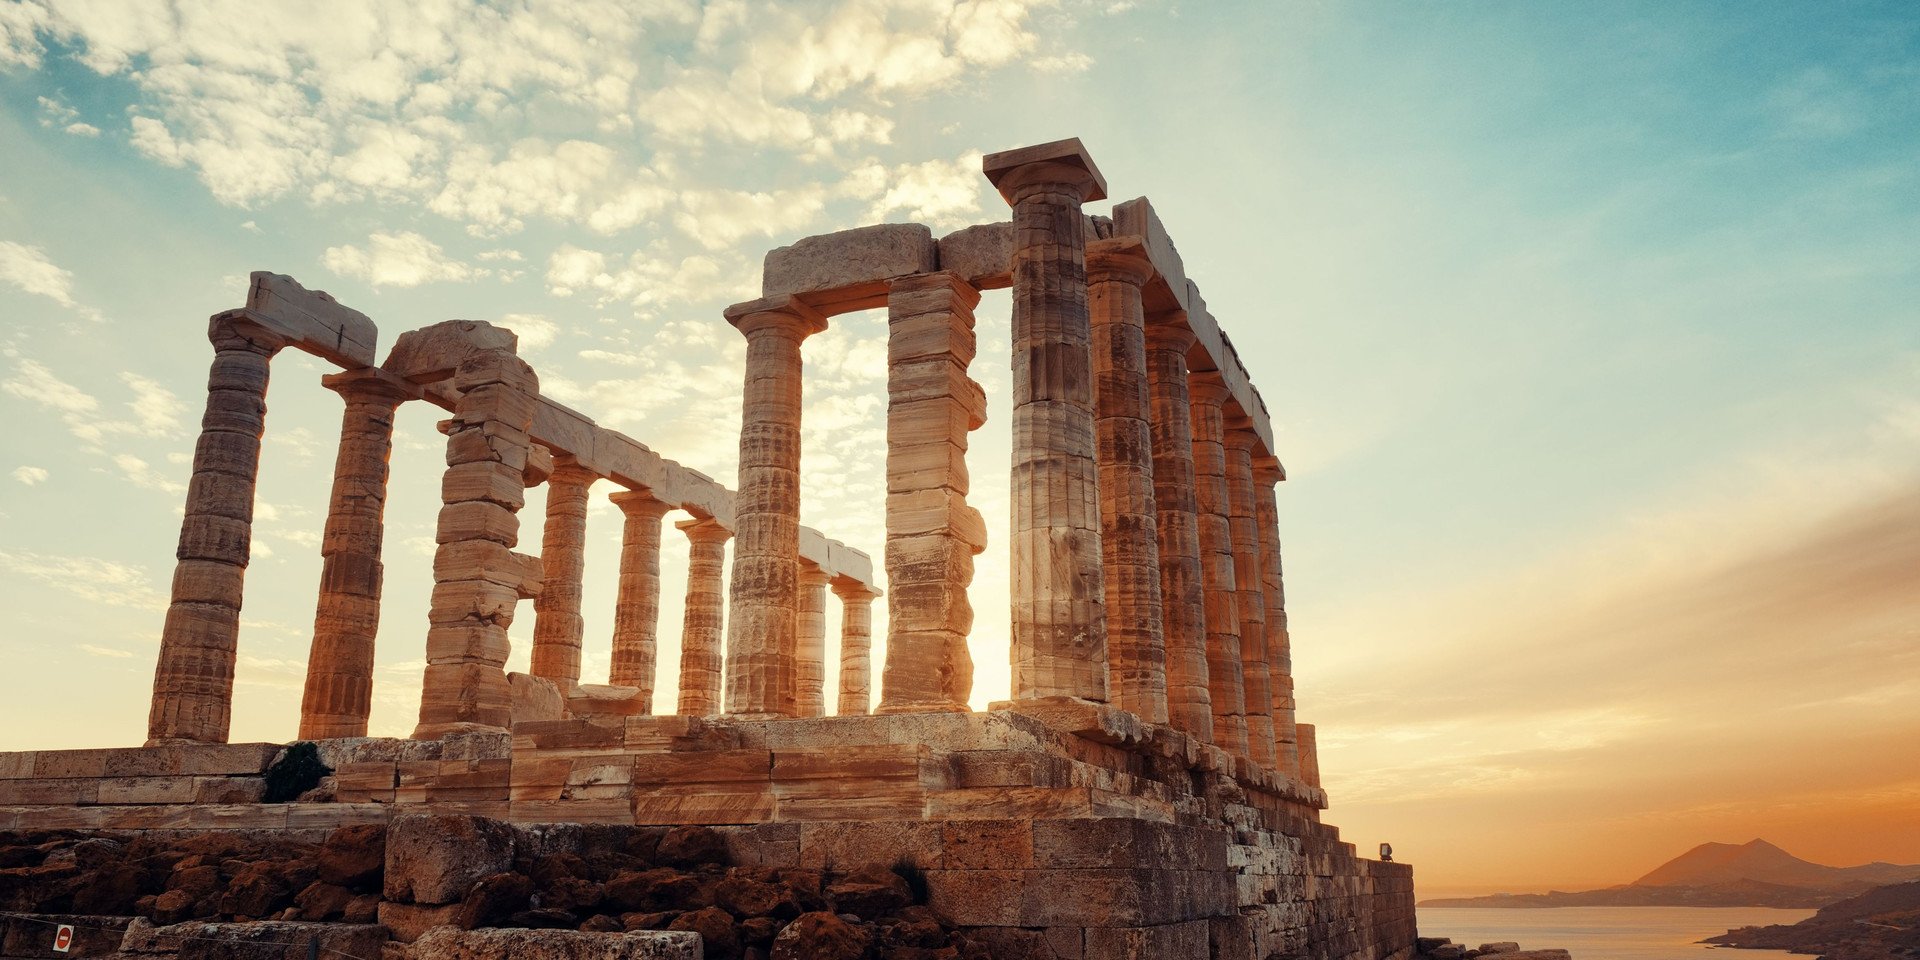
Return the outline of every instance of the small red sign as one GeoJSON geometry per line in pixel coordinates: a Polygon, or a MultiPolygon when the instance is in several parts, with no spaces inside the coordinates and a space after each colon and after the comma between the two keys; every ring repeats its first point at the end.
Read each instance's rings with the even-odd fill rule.
{"type": "Polygon", "coordinates": [[[58,925],[54,939],[53,950],[60,953],[68,953],[72,945],[75,933],[74,927],[69,925],[58,925]]]}

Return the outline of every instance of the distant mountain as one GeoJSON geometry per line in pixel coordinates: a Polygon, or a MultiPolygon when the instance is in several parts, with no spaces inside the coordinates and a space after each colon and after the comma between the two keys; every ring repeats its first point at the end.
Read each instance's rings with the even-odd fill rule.
{"type": "Polygon", "coordinates": [[[1784,950],[1806,954],[1819,954],[1827,960],[1892,960],[1920,953],[1920,881],[1879,887],[1821,908],[1814,916],[1792,925],[1740,928],[1702,942],[1744,948],[1784,950]]]}
{"type": "Polygon", "coordinates": [[[1672,887],[1677,886],[1710,886],[1745,880],[1795,887],[1824,888],[1862,888],[1913,880],[1920,874],[1920,867],[1895,865],[1881,862],[1846,868],[1831,867],[1803,860],[1760,838],[1741,844],[1703,843],[1634,881],[1630,886],[1672,887]]]}
{"type": "Polygon", "coordinates": [[[1587,891],[1538,894],[1497,894],[1491,896],[1420,901],[1420,906],[1473,907],[1640,906],[1701,906],[1820,907],[1880,885],[1920,880],[1920,865],[1898,865],[1879,862],[1844,869],[1803,861],[1761,838],[1743,844],[1706,843],[1692,849],[1627,885],[1587,891]]]}

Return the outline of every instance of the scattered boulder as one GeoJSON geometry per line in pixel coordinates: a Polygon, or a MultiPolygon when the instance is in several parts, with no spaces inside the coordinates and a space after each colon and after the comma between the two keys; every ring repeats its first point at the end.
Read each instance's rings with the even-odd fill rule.
{"type": "Polygon", "coordinates": [[[871,936],[864,930],[850,924],[836,915],[821,910],[800,915],[780,931],[773,941],[769,960],[861,960],[871,945],[871,936]]]}
{"type": "Polygon", "coordinates": [[[460,901],[478,880],[511,870],[513,859],[513,832],[507,824],[479,817],[456,815],[407,815],[394,817],[388,829],[385,857],[384,890],[386,901],[432,905],[452,904],[460,901]]]}
{"type": "Polygon", "coordinates": [[[655,855],[660,863],[668,866],[689,867],[705,864],[726,865],[729,860],[725,839],[719,832],[705,826],[684,825],[671,828],[659,841],[655,855]]]}
{"type": "Polygon", "coordinates": [[[534,881],[519,873],[501,873],[484,878],[474,885],[462,902],[463,911],[459,925],[467,929],[496,925],[505,918],[529,908],[534,891],[534,881]]]}
{"type": "Polygon", "coordinates": [[[413,943],[434,927],[459,926],[465,908],[463,904],[435,905],[418,905],[383,901],[377,907],[378,923],[392,932],[393,939],[403,943],[413,943]]]}
{"type": "Polygon", "coordinates": [[[340,827],[331,832],[321,846],[316,860],[320,879],[328,883],[358,890],[366,887],[379,879],[384,867],[387,830],[385,824],[365,824],[340,827]]]}
{"type": "Polygon", "coordinates": [[[325,921],[335,919],[343,915],[347,906],[356,896],[353,891],[343,886],[322,881],[316,881],[296,894],[294,901],[303,919],[309,921],[325,921]]]}
{"type": "Polygon", "coordinates": [[[714,887],[713,898],[716,905],[743,919],[757,917],[793,918],[801,914],[801,908],[791,889],[783,885],[758,881],[749,877],[735,875],[721,881],[714,887]]]}
{"type": "Polygon", "coordinates": [[[891,869],[876,864],[857,868],[826,886],[826,892],[831,898],[835,910],[856,915],[864,920],[877,920],[912,904],[912,892],[905,879],[891,869]]]}
{"type": "Polygon", "coordinates": [[[716,907],[709,907],[681,914],[668,925],[667,929],[690,931],[700,934],[704,947],[704,957],[730,960],[739,956],[740,944],[733,917],[726,911],[716,907]]]}
{"type": "Polygon", "coordinates": [[[1485,955],[1511,953],[1519,951],[1520,947],[1517,942],[1507,941],[1482,943],[1477,949],[1479,954],[1485,955]]]}

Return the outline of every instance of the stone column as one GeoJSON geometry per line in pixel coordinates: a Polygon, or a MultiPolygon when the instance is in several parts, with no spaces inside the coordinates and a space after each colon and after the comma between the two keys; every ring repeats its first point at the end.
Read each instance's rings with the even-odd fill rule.
{"type": "Polygon", "coordinates": [[[1207,662],[1214,722],[1214,743],[1236,754],[1247,755],[1248,746],[1238,607],[1235,594],[1237,581],[1233,562],[1222,406],[1230,392],[1217,373],[1198,373],[1189,375],[1198,526],[1207,635],[1207,662]]]}
{"type": "Polygon", "coordinates": [[[324,526],[322,547],[323,567],[298,735],[303,740],[366,736],[371,703],[375,649],[383,580],[382,547],[393,428],[397,407],[411,395],[399,382],[369,369],[324,376],[321,383],[343,396],[345,407],[328,515],[324,526]]]}
{"type": "Polygon", "coordinates": [[[826,588],[830,577],[816,565],[803,559],[800,563],[796,609],[796,651],[795,660],[796,692],[795,715],[801,717],[819,717],[825,714],[824,683],[826,588]]]}
{"type": "Polygon", "coordinates": [[[687,590],[685,598],[677,714],[706,717],[720,712],[721,700],[725,543],[733,534],[713,518],[698,517],[675,523],[690,541],[687,590]]]}
{"type": "Polygon", "coordinates": [[[726,711],[730,713],[762,718],[794,715],[796,707],[795,636],[800,493],[802,364],[801,345],[806,337],[826,329],[826,319],[793,297],[736,305],[727,311],[728,320],[748,339],[735,518],[736,545],[731,579],[726,667],[726,711]]]}
{"type": "Polygon", "coordinates": [[[1063,696],[1103,702],[1109,698],[1098,478],[1090,366],[1090,324],[1087,298],[1083,202],[1104,197],[1104,182],[1077,139],[990,155],[983,160],[984,171],[1012,208],[1014,243],[1012,263],[1013,440],[1011,569],[1013,696],[1016,700],[1063,696]]]}
{"type": "Polygon", "coordinates": [[[1157,725],[1168,723],[1166,654],[1157,530],[1142,288],[1154,271],[1138,238],[1119,238],[1092,242],[1087,253],[1091,318],[1093,374],[1098,449],[1110,684],[1114,703],[1157,725]]]}
{"type": "Polygon", "coordinates": [[[541,559],[544,572],[544,587],[534,605],[535,617],[530,674],[553,681],[565,697],[580,681],[584,622],[581,612],[582,583],[589,488],[598,477],[570,456],[555,451],[553,472],[548,481],[541,559]]]}
{"type": "Polygon", "coordinates": [[[505,348],[474,352],[461,362],[451,384],[461,392],[454,417],[441,425],[449,437],[438,527],[422,698],[415,739],[437,739],[456,732],[507,730],[511,720],[511,696],[504,668],[509,648],[508,631],[520,600],[540,592],[541,560],[515,553],[531,443],[528,431],[537,401],[538,381],[530,367],[505,348]]]}
{"type": "Polygon", "coordinates": [[[1229,504],[1229,526],[1235,576],[1235,596],[1239,617],[1249,758],[1268,767],[1275,766],[1275,733],[1271,713],[1272,698],[1268,647],[1264,581],[1262,573],[1259,528],[1257,524],[1252,459],[1260,442],[1249,426],[1236,425],[1226,431],[1225,453],[1229,504]]]}
{"type": "Polygon", "coordinates": [[[1275,485],[1286,478],[1278,458],[1268,456],[1253,461],[1256,518],[1260,542],[1261,564],[1267,620],[1268,654],[1271,694],[1271,717],[1275,732],[1275,764],[1281,771],[1297,778],[1301,773],[1295,717],[1296,713],[1290,655],[1290,638],[1285,607],[1275,485]]]}
{"type": "Polygon", "coordinates": [[[216,353],[209,373],[208,394],[176,553],[177,563],[154,679],[147,745],[181,742],[226,742],[230,726],[232,689],[245,570],[250,560],[251,525],[271,359],[285,341],[233,313],[213,317],[208,333],[216,353]]]}
{"type": "Polygon", "coordinates": [[[1210,742],[1213,738],[1213,713],[1208,665],[1206,608],[1198,522],[1193,436],[1186,353],[1196,340],[1190,328],[1167,317],[1147,325],[1145,338],[1151,417],[1154,495],[1166,658],[1169,723],[1183,732],[1210,742]]]}
{"type": "Polygon", "coordinates": [[[967,593],[973,574],[973,558],[986,548],[985,521],[965,500],[971,483],[965,462],[969,432],[985,423],[985,397],[982,388],[966,374],[976,349],[972,312],[980,294],[954,273],[943,272],[895,280],[889,291],[889,361],[887,538],[885,560],[890,591],[888,648],[879,714],[966,710],[974,671],[966,640],[974,618],[967,593]]]}
{"type": "Polygon", "coordinates": [[[1317,752],[1317,740],[1315,726],[1310,724],[1297,724],[1300,774],[1300,779],[1311,787],[1322,787],[1317,752]]]}
{"type": "Polygon", "coordinates": [[[832,591],[842,600],[842,638],[836,714],[842,716],[869,714],[871,702],[870,679],[871,604],[878,593],[860,582],[842,577],[832,581],[832,591]]]}
{"type": "Polygon", "coordinates": [[[662,518],[674,508],[643,489],[612,493],[609,498],[623,511],[624,523],[609,680],[610,684],[639,688],[643,714],[652,714],[652,699],[656,683],[657,631],[661,583],[660,558],[662,518]]]}

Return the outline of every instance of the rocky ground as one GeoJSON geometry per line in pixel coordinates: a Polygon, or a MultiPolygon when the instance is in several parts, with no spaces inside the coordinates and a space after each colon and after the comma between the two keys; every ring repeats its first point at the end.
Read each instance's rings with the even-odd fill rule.
{"type": "Polygon", "coordinates": [[[472,817],[404,817],[386,825],[348,826],[305,840],[265,831],[122,835],[39,832],[0,834],[0,910],[19,914],[87,917],[93,929],[143,930],[198,922],[299,921],[382,927],[396,943],[412,943],[437,926],[597,931],[680,930],[700,933],[706,957],[778,960],[974,960],[990,955],[926,907],[912,868],[866,867],[843,872],[735,866],[722,836],[706,828],[579,827],[573,851],[544,852],[540,842],[514,842],[513,826],[472,817]]]}
{"type": "Polygon", "coordinates": [[[1511,941],[1484,943],[1475,948],[1453,943],[1449,938],[1431,938],[1423,937],[1416,940],[1416,960],[1476,960],[1483,957],[1493,957],[1497,960],[1571,960],[1570,952],[1562,949],[1542,949],[1522,950],[1519,944],[1511,941]]]}
{"type": "Polygon", "coordinates": [[[1796,953],[1818,954],[1825,960],[1904,960],[1920,956],[1920,881],[1879,887],[1820,909],[1814,916],[1797,924],[1739,928],[1704,942],[1740,948],[1789,950],[1796,953]]]}

